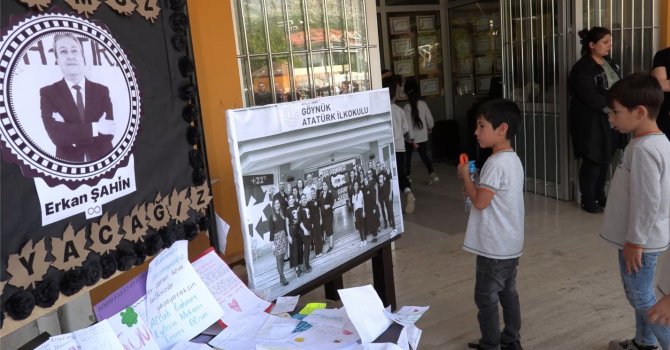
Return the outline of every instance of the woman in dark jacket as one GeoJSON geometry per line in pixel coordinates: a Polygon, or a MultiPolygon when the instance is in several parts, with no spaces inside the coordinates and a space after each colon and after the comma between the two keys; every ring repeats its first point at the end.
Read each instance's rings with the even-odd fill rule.
{"type": "Polygon", "coordinates": [[[321,209],[322,221],[323,232],[328,239],[329,247],[326,253],[328,253],[332,251],[334,247],[333,240],[333,229],[334,195],[330,189],[327,181],[323,181],[321,190],[319,198],[319,204],[321,209]]]}
{"type": "Polygon", "coordinates": [[[303,262],[303,246],[302,237],[298,215],[300,210],[300,205],[296,202],[294,194],[290,194],[288,197],[288,206],[286,215],[288,223],[288,228],[289,236],[292,240],[289,245],[290,258],[289,261],[289,266],[295,269],[296,277],[300,278],[302,274],[301,266],[303,262]]]}
{"type": "Polygon", "coordinates": [[[377,194],[377,190],[374,182],[370,182],[369,178],[365,176],[364,180],[363,193],[365,218],[364,220],[365,230],[366,234],[373,234],[372,244],[377,242],[377,235],[380,224],[378,215],[377,194]]]}
{"type": "Polygon", "coordinates": [[[601,213],[606,203],[605,186],[608,167],[615,149],[623,139],[623,135],[611,128],[608,119],[608,110],[606,102],[606,92],[620,77],[619,67],[610,60],[609,55],[612,44],[612,38],[610,30],[602,27],[594,27],[590,30],[583,30],[579,32],[582,44],[582,58],[575,63],[570,73],[568,81],[571,96],[569,110],[571,135],[576,159],[582,158],[582,163],[579,174],[579,183],[581,195],[581,205],[584,210],[591,213],[601,213]]]}

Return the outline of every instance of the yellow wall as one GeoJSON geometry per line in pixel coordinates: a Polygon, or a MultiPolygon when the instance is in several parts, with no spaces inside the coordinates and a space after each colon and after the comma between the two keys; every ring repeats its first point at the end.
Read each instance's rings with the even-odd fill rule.
{"type": "Polygon", "coordinates": [[[225,119],[225,113],[227,109],[239,108],[243,106],[237,60],[231,1],[188,1],[188,7],[195,60],[197,79],[206,144],[210,175],[215,182],[212,186],[215,210],[231,226],[228,238],[225,260],[229,263],[239,261],[243,256],[243,246],[239,212],[232,171],[225,119]]]}

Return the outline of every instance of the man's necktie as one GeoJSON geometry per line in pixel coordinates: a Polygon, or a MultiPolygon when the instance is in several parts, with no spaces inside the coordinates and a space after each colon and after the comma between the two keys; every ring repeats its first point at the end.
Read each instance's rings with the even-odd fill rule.
{"type": "Polygon", "coordinates": [[[85,115],[83,97],[81,91],[81,87],[78,85],[73,85],[73,89],[77,90],[76,91],[76,104],[79,114],[80,117],[83,123],[85,120],[85,115]]]}

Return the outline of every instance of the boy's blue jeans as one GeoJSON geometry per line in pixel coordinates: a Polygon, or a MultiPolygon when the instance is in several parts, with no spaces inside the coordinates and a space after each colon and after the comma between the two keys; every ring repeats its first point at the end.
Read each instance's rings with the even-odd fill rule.
{"type": "Polygon", "coordinates": [[[627,275],[626,267],[623,255],[623,250],[618,249],[620,270],[626,297],[635,310],[636,324],[636,330],[635,341],[641,345],[656,345],[657,339],[660,344],[662,349],[666,350],[670,349],[670,327],[657,324],[648,323],[647,311],[657,302],[654,290],[654,276],[658,258],[661,253],[642,253],[642,267],[638,271],[627,275]]]}
{"type": "Polygon", "coordinates": [[[516,287],[516,281],[518,258],[499,260],[477,255],[476,268],[475,302],[478,308],[478,320],[482,336],[479,342],[481,348],[487,350],[495,350],[500,349],[501,344],[506,344],[518,341],[521,324],[520,306],[518,293],[516,287]],[[498,307],[499,302],[502,306],[503,311],[504,329],[501,336],[498,307]]]}

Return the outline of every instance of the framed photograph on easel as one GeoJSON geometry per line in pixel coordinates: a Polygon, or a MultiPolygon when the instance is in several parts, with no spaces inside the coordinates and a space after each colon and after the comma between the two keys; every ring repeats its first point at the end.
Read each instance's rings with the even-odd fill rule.
{"type": "Polygon", "coordinates": [[[249,109],[227,110],[228,131],[237,193],[238,206],[241,214],[246,263],[250,288],[265,300],[272,300],[306,284],[321,280],[327,274],[404,232],[395,156],[391,153],[395,149],[388,91],[374,90],[301,101],[289,102],[249,109]],[[377,186],[385,195],[380,204],[387,208],[389,224],[382,227],[382,220],[363,220],[347,209],[352,200],[348,195],[349,189],[362,199],[372,184],[377,186]],[[319,203],[329,204],[330,208],[319,209],[319,203]]]}

